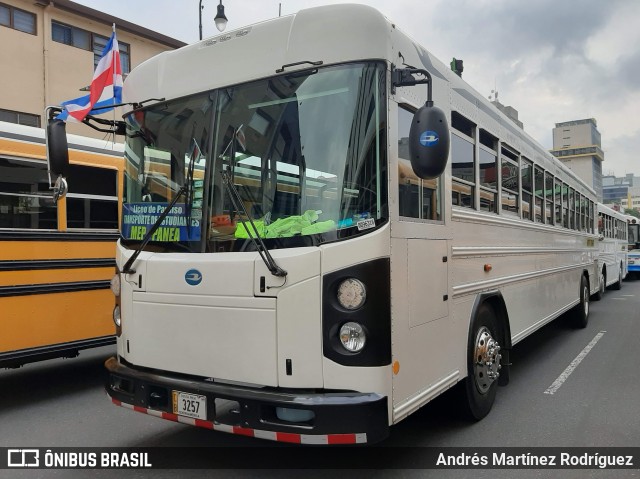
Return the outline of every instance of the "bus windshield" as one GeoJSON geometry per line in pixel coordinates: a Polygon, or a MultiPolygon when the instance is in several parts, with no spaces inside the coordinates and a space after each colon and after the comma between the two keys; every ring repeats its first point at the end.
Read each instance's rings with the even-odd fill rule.
{"type": "Polygon", "coordinates": [[[157,104],[127,115],[126,167],[123,212],[122,238],[126,244],[139,243],[182,186],[187,193],[180,198],[151,238],[152,244],[168,250],[202,252],[238,251],[250,247],[249,236],[258,234],[269,248],[317,245],[373,230],[388,219],[386,187],[386,143],[385,64],[372,62],[340,65],[292,73],[157,104]],[[237,211],[230,199],[229,187],[236,189],[244,207],[237,211]],[[223,174],[231,177],[229,186],[225,184],[223,174]]]}
{"type": "Polygon", "coordinates": [[[630,223],[628,226],[628,243],[630,248],[635,248],[638,242],[640,242],[640,237],[639,232],[640,224],[630,223]]]}

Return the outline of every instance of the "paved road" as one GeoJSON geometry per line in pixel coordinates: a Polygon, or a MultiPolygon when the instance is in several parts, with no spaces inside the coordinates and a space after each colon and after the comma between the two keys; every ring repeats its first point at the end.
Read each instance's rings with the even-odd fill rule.
{"type": "MultiPolygon", "coordinates": [[[[620,291],[608,291],[602,301],[591,303],[591,315],[588,328],[580,330],[573,329],[565,318],[560,318],[517,345],[512,353],[513,363],[510,386],[500,389],[492,413],[480,423],[470,424],[457,417],[452,394],[445,394],[393,428],[390,437],[381,446],[527,446],[640,446],[640,281],[625,281],[620,291]],[[573,361],[575,367],[568,376],[566,371],[573,361]]],[[[26,366],[20,369],[0,371],[0,447],[61,447],[232,446],[263,445],[262,441],[203,430],[150,417],[113,406],[102,390],[104,360],[114,353],[113,346],[82,352],[80,358],[53,360],[26,366]]],[[[612,477],[640,477],[637,471],[584,471],[563,471],[563,477],[612,477]]],[[[63,471],[31,471],[14,477],[70,477],[63,471]]],[[[514,471],[485,471],[474,471],[474,477],[514,477],[514,471]]],[[[462,471],[431,471],[439,477],[469,477],[462,471]]],[[[91,477],[119,477],[114,470],[91,473],[91,477]]],[[[543,477],[535,471],[520,471],[517,477],[543,477]]],[[[146,471],[154,473],[144,477],[173,477],[166,471],[146,471]]],[[[251,473],[238,471],[234,477],[251,477],[251,473]]],[[[417,471],[403,471],[403,477],[416,475],[417,471]]],[[[372,477],[362,471],[354,471],[355,476],[372,477]]],[[[560,477],[557,472],[547,471],[550,477],[560,477]]],[[[378,477],[387,477],[387,472],[379,472],[378,477]]],[[[141,472],[126,477],[142,477],[141,472]]],[[[89,477],[86,472],[74,477],[89,477]]]]}

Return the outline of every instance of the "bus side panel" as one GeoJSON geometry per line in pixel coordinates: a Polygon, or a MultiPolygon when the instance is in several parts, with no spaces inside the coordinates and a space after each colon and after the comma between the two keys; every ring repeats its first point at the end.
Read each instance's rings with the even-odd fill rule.
{"type": "Polygon", "coordinates": [[[35,285],[56,284],[76,282],[99,281],[109,281],[115,273],[114,267],[100,267],[98,268],[78,268],[42,270],[4,271],[0,271],[0,287],[9,287],[19,285],[35,285]]]}
{"type": "Polygon", "coordinates": [[[448,246],[445,240],[398,239],[392,239],[392,277],[393,361],[399,363],[399,372],[393,376],[393,422],[399,421],[457,381],[460,375],[459,363],[454,360],[456,350],[464,351],[466,342],[454,340],[454,326],[449,306],[448,263],[442,259],[448,257],[448,246]]]}
{"type": "MultiPolygon", "coordinates": [[[[114,299],[109,287],[109,281],[115,273],[114,264],[115,242],[109,237],[114,235],[101,235],[105,239],[97,240],[95,235],[82,232],[68,234],[43,231],[22,232],[9,230],[0,235],[2,256],[0,260],[0,326],[0,361],[24,356],[28,350],[35,358],[38,349],[63,349],[69,343],[113,336],[115,332],[112,316],[114,299]]],[[[73,348],[89,347],[85,344],[73,348]]]]}
{"type": "MultiPolygon", "coordinates": [[[[115,234],[113,241],[90,241],[89,237],[84,241],[3,241],[0,234],[0,245],[2,252],[2,261],[9,260],[23,261],[40,260],[46,260],[111,258],[115,258],[115,234]]],[[[80,232],[77,236],[81,236],[80,232]]]]}
{"type": "Polygon", "coordinates": [[[115,335],[115,329],[111,316],[114,303],[113,296],[109,289],[47,294],[34,294],[19,296],[0,297],[0,311],[2,311],[0,343],[0,353],[59,344],[86,339],[115,335]]]}
{"type": "Polygon", "coordinates": [[[579,297],[580,278],[584,270],[588,270],[591,289],[595,288],[594,263],[596,252],[595,247],[590,247],[586,236],[571,237],[563,231],[542,231],[534,224],[515,219],[519,228],[484,215],[477,215],[474,222],[462,218],[467,212],[455,212],[461,219],[454,222],[455,238],[461,238],[453,247],[451,273],[455,298],[495,290],[500,291],[505,301],[512,337],[514,344],[578,303],[579,297]]]}

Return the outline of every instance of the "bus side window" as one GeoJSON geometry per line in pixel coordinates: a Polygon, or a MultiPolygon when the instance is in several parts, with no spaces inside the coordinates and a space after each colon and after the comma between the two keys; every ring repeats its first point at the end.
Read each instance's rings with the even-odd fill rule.
{"type": "Polygon", "coordinates": [[[57,204],[52,201],[52,197],[48,187],[47,164],[39,161],[32,161],[17,159],[0,158],[0,228],[49,229],[57,230],[57,204]]]}
{"type": "Polygon", "coordinates": [[[114,230],[118,229],[118,205],[117,182],[117,170],[113,169],[72,164],[69,168],[69,178],[70,189],[67,198],[67,227],[71,229],[105,229],[114,230]]]}

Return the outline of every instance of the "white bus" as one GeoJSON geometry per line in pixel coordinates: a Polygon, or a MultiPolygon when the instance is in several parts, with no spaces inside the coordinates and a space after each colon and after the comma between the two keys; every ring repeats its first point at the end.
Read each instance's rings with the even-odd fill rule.
{"type": "Polygon", "coordinates": [[[578,327],[587,326],[590,294],[597,292],[597,244],[595,192],[448,68],[376,10],[359,4],[312,8],[234,31],[152,58],[131,72],[124,84],[125,101],[137,103],[156,98],[124,115],[127,131],[123,222],[116,260],[121,272],[111,284],[116,295],[117,355],[106,362],[110,377],[106,390],[115,404],[170,420],[221,431],[280,441],[319,444],[376,442],[394,425],[457,383],[470,417],[480,420],[492,408],[498,383],[507,384],[510,348],[545,324],[572,309],[578,327]],[[205,166],[204,179],[192,180],[194,165],[205,166]]]}
{"type": "Polygon", "coordinates": [[[600,300],[606,288],[610,286],[617,291],[621,288],[623,279],[627,276],[628,268],[627,254],[628,244],[628,223],[625,215],[600,203],[597,204],[598,216],[599,250],[598,260],[599,282],[598,280],[599,289],[594,298],[600,300]]]}
{"type": "Polygon", "coordinates": [[[630,215],[626,215],[628,236],[628,271],[629,277],[637,277],[640,272],[640,221],[637,217],[630,215]]]}

